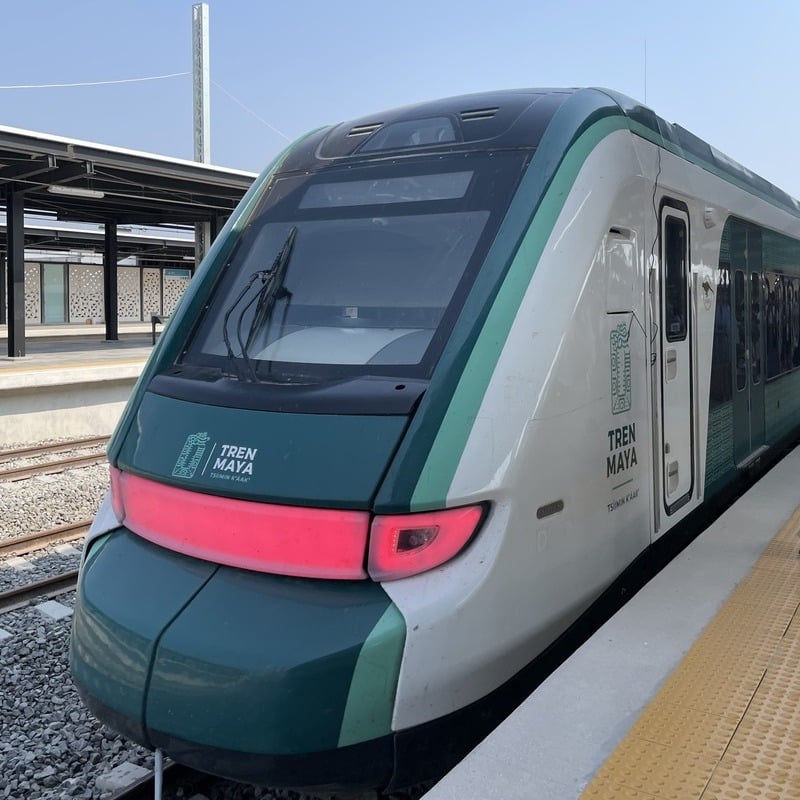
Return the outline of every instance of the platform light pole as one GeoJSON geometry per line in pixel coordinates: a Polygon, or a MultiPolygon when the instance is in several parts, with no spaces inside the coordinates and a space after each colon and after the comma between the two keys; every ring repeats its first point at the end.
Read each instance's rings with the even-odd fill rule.
{"type": "MultiPolygon", "coordinates": [[[[210,163],[210,78],[209,55],[209,7],[207,3],[200,3],[192,5],[193,80],[193,120],[194,160],[203,163],[210,163]]],[[[210,246],[211,226],[209,221],[195,223],[195,267],[199,264],[210,246]]]]}

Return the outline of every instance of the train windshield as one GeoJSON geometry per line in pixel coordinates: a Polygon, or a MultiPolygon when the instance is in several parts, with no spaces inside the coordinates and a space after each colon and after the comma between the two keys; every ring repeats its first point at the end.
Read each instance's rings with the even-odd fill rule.
{"type": "Polygon", "coordinates": [[[244,230],[219,280],[208,307],[184,355],[183,363],[218,368],[231,377],[249,381],[290,381],[377,375],[428,377],[522,173],[528,154],[514,153],[473,153],[330,168],[308,175],[277,175],[244,230]]]}

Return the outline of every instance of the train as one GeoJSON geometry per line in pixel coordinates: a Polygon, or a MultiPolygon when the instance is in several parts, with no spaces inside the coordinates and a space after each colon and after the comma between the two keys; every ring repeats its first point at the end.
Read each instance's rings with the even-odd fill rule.
{"type": "Polygon", "coordinates": [[[800,429],[800,203],[694,135],[630,98],[605,88],[504,90],[420,103],[315,130],[288,147],[257,179],[215,241],[155,347],[109,444],[110,489],[86,538],[70,643],[71,672],[83,701],[99,719],[124,736],[187,765],[228,778],[271,786],[392,790],[435,775],[476,742],[498,703],[632,565],[796,438],[800,429]]]}

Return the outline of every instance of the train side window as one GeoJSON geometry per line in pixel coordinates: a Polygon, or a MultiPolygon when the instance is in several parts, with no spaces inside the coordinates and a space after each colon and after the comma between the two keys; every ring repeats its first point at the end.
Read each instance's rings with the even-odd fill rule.
{"type": "Polygon", "coordinates": [[[761,382],[761,279],[759,273],[753,272],[751,276],[751,345],[750,349],[751,353],[751,377],[753,385],[761,382]]]}
{"type": "Polygon", "coordinates": [[[667,341],[672,342],[685,340],[687,332],[687,298],[688,294],[687,279],[688,272],[687,257],[687,234],[685,222],[679,218],[667,216],[664,223],[665,290],[665,329],[667,341]]]}
{"type": "Polygon", "coordinates": [[[767,380],[775,377],[780,373],[778,356],[779,348],[778,342],[779,338],[779,321],[780,311],[778,305],[778,276],[773,271],[765,273],[766,285],[765,297],[766,307],[766,360],[767,380]]]}
{"type": "MultiPolygon", "coordinates": [[[[711,407],[714,408],[731,399],[732,391],[731,366],[731,352],[732,348],[731,335],[732,324],[731,317],[731,292],[730,263],[721,256],[716,287],[717,297],[714,326],[714,343],[712,353],[712,358],[710,395],[711,407]]],[[[723,241],[724,258],[729,258],[727,250],[729,236],[726,228],[723,241]]]]}
{"type": "Polygon", "coordinates": [[[792,282],[794,289],[794,302],[792,318],[792,337],[794,349],[793,363],[792,366],[795,367],[800,366],[800,279],[796,278],[792,282]]]}
{"type": "Polygon", "coordinates": [[[779,323],[779,369],[780,373],[786,372],[788,368],[787,335],[788,306],[789,294],[787,291],[786,282],[783,275],[779,276],[778,289],[779,323]]]}
{"type": "Polygon", "coordinates": [[[735,357],[736,387],[738,391],[746,387],[746,345],[745,322],[745,279],[743,270],[736,270],[734,274],[734,306],[736,338],[735,343],[735,357]]]}
{"type": "Polygon", "coordinates": [[[783,367],[784,371],[789,371],[793,369],[794,363],[794,349],[793,320],[798,300],[794,288],[794,282],[787,276],[785,279],[785,296],[786,298],[784,310],[784,360],[783,367]]]}

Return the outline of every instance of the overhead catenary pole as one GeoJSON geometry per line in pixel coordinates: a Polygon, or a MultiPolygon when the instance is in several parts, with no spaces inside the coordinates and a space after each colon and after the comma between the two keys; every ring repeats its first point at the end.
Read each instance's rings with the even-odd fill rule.
{"type": "Polygon", "coordinates": [[[192,6],[193,71],[194,160],[204,163],[210,163],[210,78],[209,55],[209,7],[207,3],[200,3],[192,6]]]}
{"type": "MultiPolygon", "coordinates": [[[[203,163],[211,163],[210,135],[210,77],[209,54],[209,7],[207,3],[200,3],[192,5],[193,78],[193,118],[194,160],[203,163]]],[[[206,221],[195,224],[195,265],[199,264],[210,246],[210,222],[206,221]]]]}

